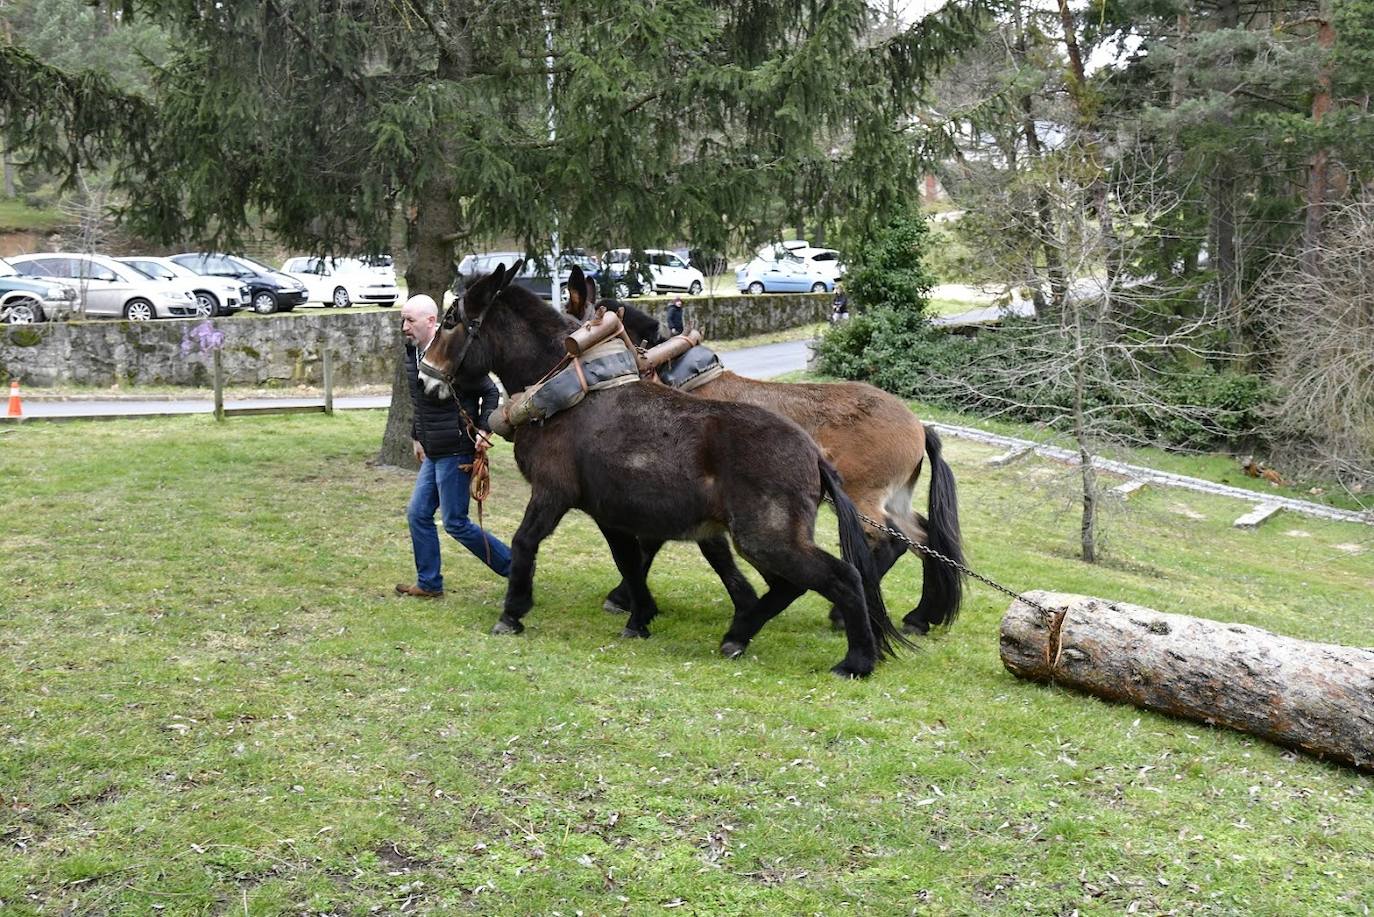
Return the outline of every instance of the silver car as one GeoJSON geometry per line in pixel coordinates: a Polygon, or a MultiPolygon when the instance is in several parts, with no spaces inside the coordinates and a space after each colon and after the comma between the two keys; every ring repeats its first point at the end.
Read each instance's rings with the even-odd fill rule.
{"type": "Polygon", "coordinates": [[[16,256],[9,259],[16,269],[37,276],[54,278],[74,287],[77,293],[81,317],[115,317],[135,321],[174,317],[194,317],[197,313],[197,301],[188,289],[156,280],[134,267],[103,255],[56,252],[16,256]]]}
{"type": "Polygon", "coordinates": [[[153,278],[175,284],[191,291],[198,304],[197,314],[202,317],[226,316],[249,306],[251,299],[251,288],[236,279],[199,274],[165,257],[136,256],[117,258],[120,262],[134,267],[153,278]]]}

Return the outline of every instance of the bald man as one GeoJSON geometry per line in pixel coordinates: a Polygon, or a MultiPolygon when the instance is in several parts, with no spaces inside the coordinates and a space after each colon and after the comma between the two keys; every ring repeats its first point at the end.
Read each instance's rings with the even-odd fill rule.
{"type": "Polygon", "coordinates": [[[409,298],[401,310],[407,374],[414,411],[411,435],[419,469],[407,512],[417,575],[416,584],[397,584],[397,595],[419,598],[441,598],[444,594],[444,581],[441,569],[440,542],[434,520],[435,511],[440,509],[444,530],[501,577],[507,576],[510,564],[510,548],[468,519],[470,474],[462,466],[471,464],[474,454],[488,447],[489,417],[498,404],[499,391],[488,376],[476,387],[437,397],[428,395],[420,383],[418,365],[438,331],[438,307],[430,296],[420,294],[409,298]],[[459,405],[478,427],[477,442],[470,436],[459,405]]]}

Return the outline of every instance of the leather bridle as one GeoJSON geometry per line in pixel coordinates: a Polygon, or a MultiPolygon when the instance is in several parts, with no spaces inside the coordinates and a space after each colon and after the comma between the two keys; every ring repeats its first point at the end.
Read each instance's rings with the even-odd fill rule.
{"type": "MultiPolygon", "coordinates": [[[[461,322],[465,329],[465,340],[456,358],[451,363],[448,371],[441,370],[421,358],[417,367],[420,374],[444,383],[453,391],[456,398],[457,388],[454,382],[472,344],[476,339],[486,314],[472,319],[467,318],[464,305],[466,294],[451,305],[441,324],[441,330],[452,330],[461,322]]],[[[494,298],[488,309],[496,303],[494,298]]]]}

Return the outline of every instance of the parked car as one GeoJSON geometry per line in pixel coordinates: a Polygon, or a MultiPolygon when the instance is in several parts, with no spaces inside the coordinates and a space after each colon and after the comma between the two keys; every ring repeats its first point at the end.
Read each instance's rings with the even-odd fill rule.
{"type": "Polygon", "coordinates": [[[835,280],[820,270],[789,251],[779,248],[771,253],[772,257],[757,257],[736,270],[736,284],[739,291],[756,295],[768,292],[828,292],[834,289],[835,280]]]}
{"type": "Polygon", "coordinates": [[[643,275],[648,272],[646,267],[632,266],[626,249],[604,253],[593,276],[603,293],[622,300],[652,292],[651,284],[643,275]]]}
{"type": "Polygon", "coordinates": [[[715,277],[726,273],[730,270],[727,258],[721,253],[707,249],[691,248],[676,248],[672,251],[707,277],[715,277]]]}
{"type": "Polygon", "coordinates": [[[395,286],[397,280],[393,255],[388,254],[362,256],[355,259],[368,269],[389,281],[395,286]]]}
{"type": "Polygon", "coordinates": [[[81,311],[85,316],[118,317],[133,321],[175,317],[195,317],[197,308],[196,300],[188,289],[156,280],[134,267],[102,255],[79,253],[55,252],[17,256],[9,260],[21,271],[66,282],[74,287],[81,311]]]}
{"type": "MultiPolygon", "coordinates": [[[[520,274],[513,278],[513,283],[528,289],[552,303],[555,278],[546,265],[541,265],[537,259],[529,258],[522,252],[501,251],[467,255],[459,262],[453,292],[457,293],[462,288],[489,274],[500,264],[510,267],[523,258],[527,261],[520,274]]],[[[556,279],[560,305],[567,301],[567,282],[571,268],[561,257],[556,279]]]]}
{"type": "Polygon", "coordinates": [[[121,262],[132,266],[155,279],[177,284],[190,290],[197,302],[197,314],[201,317],[227,316],[249,305],[252,289],[235,278],[217,277],[198,274],[166,257],[138,256],[116,259],[121,262]]]}
{"type": "Polygon", "coordinates": [[[840,253],[835,249],[806,247],[792,250],[791,253],[813,267],[819,272],[825,274],[833,283],[842,279],[847,270],[847,266],[840,260],[840,253]]]}
{"type": "Polygon", "coordinates": [[[647,264],[633,265],[631,249],[614,249],[603,254],[603,264],[615,285],[613,289],[619,297],[669,291],[676,291],[699,295],[705,287],[705,276],[676,252],[658,249],[648,249],[643,252],[647,264]],[[643,269],[647,267],[649,276],[646,281],[643,269]]]}
{"type": "Polygon", "coordinates": [[[286,275],[246,257],[219,253],[193,252],[172,256],[172,261],[198,274],[238,279],[250,288],[250,304],[254,311],[260,314],[291,311],[306,300],[307,292],[304,284],[297,279],[286,275]]]}
{"type": "Polygon", "coordinates": [[[396,284],[358,259],[304,256],[291,258],[282,264],[281,272],[302,282],[307,290],[307,302],[319,302],[326,306],[345,308],[355,304],[375,304],[387,307],[393,306],[398,299],[399,291],[396,284]]]}
{"type": "Polygon", "coordinates": [[[21,324],[66,319],[76,307],[77,293],[72,287],[48,278],[32,276],[0,257],[0,323],[21,324]]]}

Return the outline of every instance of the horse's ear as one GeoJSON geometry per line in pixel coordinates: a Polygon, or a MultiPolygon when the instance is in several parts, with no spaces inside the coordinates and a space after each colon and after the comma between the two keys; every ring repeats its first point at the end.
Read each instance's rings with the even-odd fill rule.
{"type": "Polygon", "coordinates": [[[506,287],[509,286],[513,279],[520,274],[526,264],[525,259],[518,259],[506,273],[499,285],[500,290],[506,287]]]}
{"type": "Polygon", "coordinates": [[[575,265],[572,269],[567,284],[568,298],[564,311],[569,315],[579,320],[582,319],[587,305],[586,292],[586,283],[584,275],[580,266],[575,265]]]}
{"type": "Polygon", "coordinates": [[[588,277],[585,282],[587,301],[590,306],[595,306],[597,302],[598,291],[596,282],[588,277]]]}

